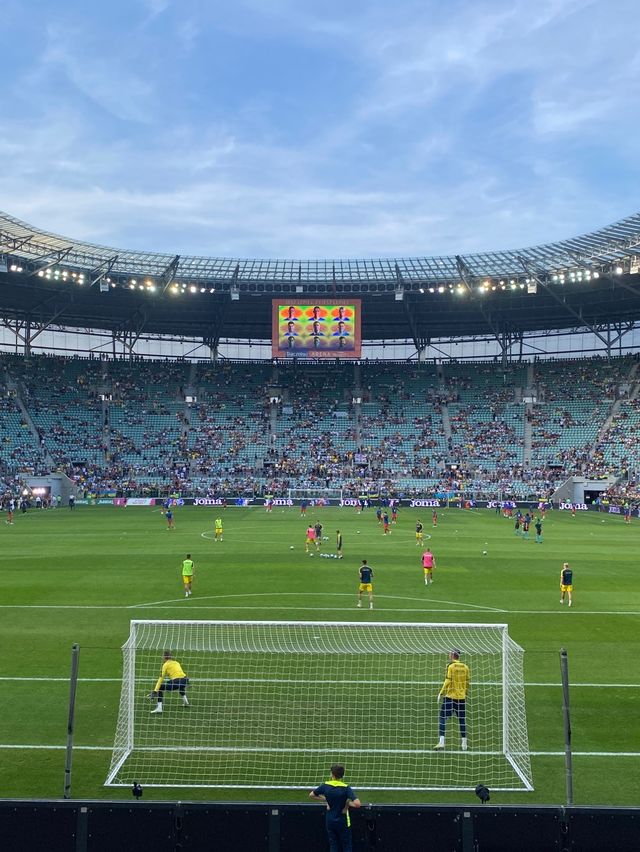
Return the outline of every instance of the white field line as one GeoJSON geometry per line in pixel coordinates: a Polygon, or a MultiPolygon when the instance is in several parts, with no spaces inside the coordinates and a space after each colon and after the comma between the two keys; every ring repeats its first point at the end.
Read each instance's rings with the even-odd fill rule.
{"type": "MultiPolygon", "coordinates": [[[[255,678],[221,678],[191,678],[192,686],[201,683],[244,683],[315,684],[319,682],[315,679],[309,680],[305,679],[255,678]]],[[[333,679],[321,681],[323,684],[342,685],[387,685],[424,686],[441,685],[441,679],[432,681],[424,680],[415,681],[397,680],[374,680],[333,679]]],[[[69,678],[63,677],[29,676],[1,676],[0,682],[22,682],[69,683],[69,678]]],[[[570,684],[570,688],[582,688],[631,689],[640,688],[640,683],[598,683],[580,682],[570,684]]],[[[121,683],[122,678],[101,678],[78,678],[78,682],[85,683],[121,683]]],[[[537,687],[546,688],[561,688],[561,682],[525,682],[524,687],[529,688],[537,687]]],[[[501,685],[499,681],[475,682],[473,687],[492,687],[501,685]]],[[[137,683],[147,683],[149,678],[136,678],[137,683]]]]}
{"type": "MultiPolygon", "coordinates": [[[[162,752],[173,751],[218,752],[227,753],[231,752],[278,753],[288,754],[297,753],[334,753],[328,749],[277,749],[209,747],[198,747],[186,748],[161,746],[156,747],[136,749],[136,752],[162,752]]],[[[65,750],[67,745],[36,744],[19,744],[0,744],[0,750],[65,750]]],[[[593,757],[616,758],[621,757],[636,758],[640,757],[640,752],[582,752],[574,751],[571,756],[578,757],[593,757]]],[[[433,750],[424,750],[380,749],[376,750],[366,749],[366,753],[399,754],[421,754],[428,755],[433,754],[433,750]]],[[[74,745],[74,751],[97,751],[112,752],[113,748],[109,746],[74,745]]],[[[565,751],[533,751],[529,753],[533,757],[565,757],[565,751]]],[[[467,756],[502,756],[502,752],[494,751],[468,751],[467,756]]],[[[360,749],[344,750],[340,752],[360,754],[364,750],[360,749]]]]}
{"type": "MultiPolygon", "coordinates": [[[[216,595],[211,595],[198,598],[199,601],[212,600],[245,599],[262,598],[303,597],[308,598],[310,594],[305,592],[277,593],[251,593],[216,595]]],[[[480,610],[504,613],[506,610],[494,607],[440,599],[429,596],[428,600],[434,603],[440,603],[480,610]]],[[[135,609],[183,602],[183,597],[146,603],[130,605],[126,608],[135,609]]],[[[379,600],[409,601],[419,603],[424,603],[425,599],[406,596],[380,595],[379,600]]],[[[354,595],[345,593],[316,593],[314,597],[348,598],[353,599],[354,595]]]]}
{"type": "MultiPolygon", "coordinates": [[[[351,612],[355,606],[332,607],[328,606],[309,607],[295,606],[280,606],[273,603],[252,606],[244,605],[199,605],[193,603],[193,599],[177,598],[163,602],[128,605],[44,605],[0,604],[0,610],[99,610],[136,610],[149,609],[168,610],[185,609],[189,611],[197,610],[218,611],[230,611],[234,610],[263,612],[269,610],[300,612],[351,612]]],[[[636,617],[640,616],[640,610],[617,610],[613,611],[581,610],[576,607],[561,607],[545,610],[537,610],[499,609],[476,606],[477,610],[488,613],[495,612],[508,615],[531,615],[535,616],[554,615],[569,618],[581,616],[629,616],[636,617]]],[[[460,608],[428,607],[420,606],[405,608],[382,607],[377,609],[377,615],[381,611],[388,614],[397,613],[469,613],[472,605],[462,604],[460,608]]],[[[387,599],[385,595],[377,595],[374,600],[381,601],[387,599]]]]}

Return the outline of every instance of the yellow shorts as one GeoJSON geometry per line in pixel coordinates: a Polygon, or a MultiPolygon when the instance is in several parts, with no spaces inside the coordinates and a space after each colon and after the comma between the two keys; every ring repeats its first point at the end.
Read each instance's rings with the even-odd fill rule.
{"type": "Polygon", "coordinates": [[[371,592],[372,590],[372,584],[368,583],[361,583],[359,586],[359,591],[362,592],[371,592]]]}
{"type": "Polygon", "coordinates": [[[313,543],[317,540],[315,539],[307,538],[306,541],[307,544],[312,543],[313,543]]]}
{"type": "Polygon", "coordinates": [[[221,534],[223,533],[223,529],[221,528],[215,528],[215,533],[216,535],[221,534]]]}
{"type": "Polygon", "coordinates": [[[182,575],[183,583],[186,585],[192,582],[193,576],[194,575],[182,575]]]}
{"type": "Polygon", "coordinates": [[[571,586],[573,585],[561,585],[560,587],[560,591],[564,593],[565,592],[571,592],[573,587],[571,586]]]}
{"type": "Polygon", "coordinates": [[[433,568],[431,567],[424,567],[423,565],[424,574],[430,574],[433,572],[433,568]]]}

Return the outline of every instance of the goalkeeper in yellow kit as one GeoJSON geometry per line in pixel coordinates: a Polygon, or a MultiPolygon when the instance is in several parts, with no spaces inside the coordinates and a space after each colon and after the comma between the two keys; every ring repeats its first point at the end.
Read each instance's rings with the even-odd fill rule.
{"type": "Polygon", "coordinates": [[[189,702],[186,694],[186,690],[189,680],[178,661],[173,659],[171,652],[165,651],[163,657],[163,663],[160,675],[154,689],[149,696],[150,701],[157,701],[157,705],[155,709],[150,712],[155,713],[163,713],[163,695],[165,691],[173,691],[178,690],[184,706],[189,706],[189,702]]]}
{"type": "Polygon", "coordinates": [[[461,739],[461,751],[467,751],[466,708],[466,698],[470,680],[470,671],[468,666],[460,661],[460,651],[454,648],[449,655],[450,662],[448,666],[445,679],[438,696],[438,701],[440,705],[439,716],[439,740],[434,749],[442,751],[445,747],[445,740],[446,720],[454,714],[458,717],[461,739]]]}

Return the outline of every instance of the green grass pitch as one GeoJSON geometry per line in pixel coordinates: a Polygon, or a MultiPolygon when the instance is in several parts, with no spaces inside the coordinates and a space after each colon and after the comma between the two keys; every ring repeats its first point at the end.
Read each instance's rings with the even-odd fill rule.
{"type": "MultiPolygon", "coordinates": [[[[383,536],[371,509],[358,516],[352,508],[309,510],[308,517],[319,517],[329,537],[324,549],[331,550],[337,527],[344,531],[344,560],[309,558],[304,555],[304,522],[297,509],[228,508],[224,513],[224,543],[213,542],[213,520],[221,509],[186,507],[176,510],[176,530],[169,532],[158,508],[78,507],[73,513],[66,509],[17,513],[13,527],[0,522],[2,541],[0,616],[2,712],[0,719],[0,797],[60,797],[62,792],[71,643],[81,644],[75,739],[73,797],[131,798],[128,789],[104,787],[115,730],[122,666],[121,645],[127,638],[131,618],[508,622],[511,636],[524,647],[527,712],[535,792],[497,794],[496,803],[561,803],[564,799],[563,723],[558,649],[567,647],[570,667],[576,804],[636,805],[640,796],[640,712],[640,580],[637,570],[640,520],[627,526],[619,516],[549,512],[542,545],[514,537],[513,523],[488,510],[441,510],[437,529],[431,528],[431,510],[403,509],[390,537],[383,536]],[[416,518],[422,519],[438,564],[433,586],[425,590],[413,531],[416,518]],[[375,611],[356,610],[357,572],[362,557],[375,567],[375,611]],[[559,605],[559,571],[564,559],[574,567],[574,608],[559,605]],[[193,598],[183,599],[179,565],[188,551],[197,563],[193,598]]],[[[358,789],[365,801],[457,802],[475,799],[465,793],[374,793],[358,789]]],[[[195,789],[188,799],[266,799],[265,792],[195,789]]],[[[186,798],[184,790],[151,789],[144,795],[158,799],[186,798]]],[[[273,799],[306,801],[304,792],[274,791],[273,799]]]]}

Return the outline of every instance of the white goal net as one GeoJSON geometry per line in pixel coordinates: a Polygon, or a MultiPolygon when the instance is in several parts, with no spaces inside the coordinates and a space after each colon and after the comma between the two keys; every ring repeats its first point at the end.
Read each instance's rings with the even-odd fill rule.
{"type": "Polygon", "coordinates": [[[310,788],[326,775],[329,764],[343,762],[360,790],[472,790],[479,781],[496,790],[532,790],[523,683],[523,649],[509,637],[506,624],[470,624],[160,621],[132,621],[129,639],[123,647],[124,661],[121,699],[113,754],[106,785],[129,785],[136,781],[148,786],[277,789],[310,788]],[[461,750],[460,719],[454,715],[446,719],[445,749],[436,751],[442,724],[437,696],[444,681],[452,648],[470,669],[470,684],[465,702],[468,751],[461,750]],[[169,651],[189,679],[186,690],[189,706],[185,706],[178,691],[165,691],[162,714],[145,699],[160,675],[164,653],[169,651]]]}
{"type": "Polygon", "coordinates": [[[310,487],[304,488],[289,488],[288,493],[289,499],[314,501],[329,500],[341,500],[343,496],[343,489],[338,487],[330,488],[310,487]]]}

